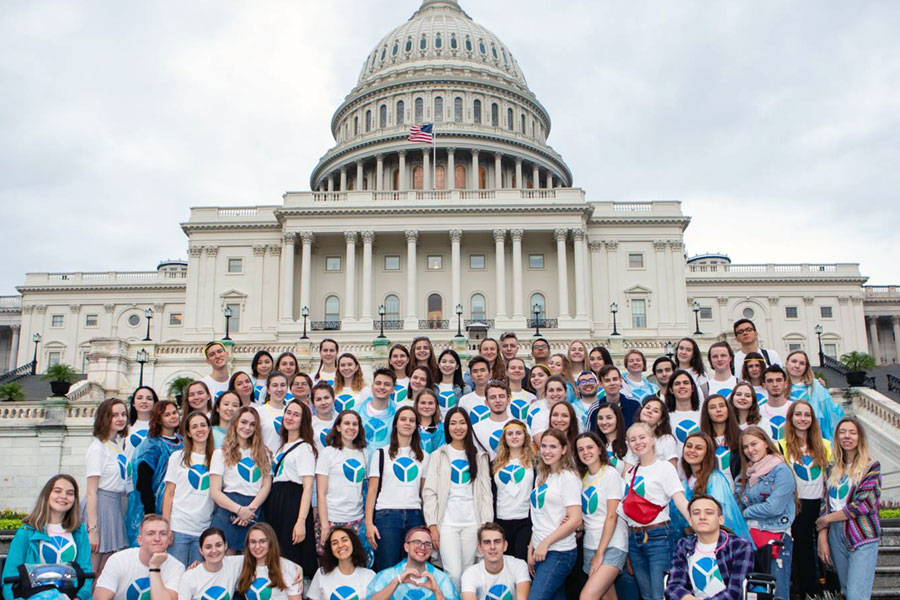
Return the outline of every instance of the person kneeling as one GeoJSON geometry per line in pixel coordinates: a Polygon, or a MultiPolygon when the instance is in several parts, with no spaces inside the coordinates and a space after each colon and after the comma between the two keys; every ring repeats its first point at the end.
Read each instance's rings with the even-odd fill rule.
{"type": "Polygon", "coordinates": [[[754,549],[750,542],[722,529],[724,521],[721,505],[711,496],[697,494],[689,503],[690,525],[696,534],[682,539],[677,544],[665,592],[665,600],[694,600],[706,598],[718,600],[741,600],[743,581],[754,565],[754,549]]]}
{"type": "Polygon", "coordinates": [[[496,523],[490,522],[481,526],[478,532],[478,548],[485,560],[466,569],[461,578],[461,592],[462,600],[485,600],[489,598],[506,598],[520,600],[526,600],[529,594],[531,583],[527,563],[523,560],[505,554],[508,546],[503,528],[496,523]]]}
{"type": "Polygon", "coordinates": [[[460,600],[451,579],[443,572],[427,562],[434,548],[431,532],[427,527],[416,527],[408,531],[404,545],[407,558],[396,565],[379,572],[369,585],[367,591],[368,600],[403,600],[412,589],[421,591],[416,597],[420,600],[460,600]]]}

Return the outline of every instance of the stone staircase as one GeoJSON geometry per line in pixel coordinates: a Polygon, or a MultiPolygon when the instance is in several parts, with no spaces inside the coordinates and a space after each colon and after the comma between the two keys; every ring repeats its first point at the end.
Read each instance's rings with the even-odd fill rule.
{"type": "Polygon", "coordinates": [[[884,522],[880,545],[875,580],[872,592],[872,598],[885,598],[896,599],[900,598],[900,521],[884,522]]]}

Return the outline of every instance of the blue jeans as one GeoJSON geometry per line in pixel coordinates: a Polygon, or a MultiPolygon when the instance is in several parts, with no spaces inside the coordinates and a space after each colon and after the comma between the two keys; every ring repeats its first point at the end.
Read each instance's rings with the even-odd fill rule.
{"type": "Polygon", "coordinates": [[[203,559],[200,553],[199,536],[193,536],[174,531],[172,544],[170,545],[168,553],[182,563],[185,567],[189,566],[195,562],[201,562],[203,559]]]}
{"type": "Polygon", "coordinates": [[[671,539],[670,524],[645,531],[630,531],[629,536],[629,556],[636,581],[643,600],[664,600],[664,572],[670,568],[674,549],[671,539]]]}
{"type": "Polygon", "coordinates": [[[565,587],[565,581],[575,565],[577,558],[577,548],[566,551],[549,551],[544,561],[535,563],[535,575],[532,582],[528,600],[566,600],[565,587]]]}
{"type": "Polygon", "coordinates": [[[414,527],[424,526],[424,520],[422,510],[418,509],[384,509],[375,511],[373,518],[374,525],[378,530],[380,536],[377,541],[373,569],[378,572],[398,564],[405,556],[404,543],[407,532],[414,527]]]}
{"type": "Polygon", "coordinates": [[[615,588],[618,600],[639,600],[638,590],[634,576],[628,572],[627,563],[615,581],[615,588]]]}
{"type": "Polygon", "coordinates": [[[871,595],[879,546],[878,542],[868,543],[852,551],[844,533],[844,521],[829,525],[828,539],[830,552],[841,586],[841,590],[846,600],[868,600],[871,595]]]}
{"type": "MultiPolygon", "coordinates": [[[[793,539],[788,531],[781,537],[784,544],[778,559],[771,559],[769,573],[776,579],[776,596],[783,599],[790,599],[791,583],[791,567],[793,559],[793,539]]],[[[809,574],[810,577],[815,577],[815,574],[809,574]]]]}

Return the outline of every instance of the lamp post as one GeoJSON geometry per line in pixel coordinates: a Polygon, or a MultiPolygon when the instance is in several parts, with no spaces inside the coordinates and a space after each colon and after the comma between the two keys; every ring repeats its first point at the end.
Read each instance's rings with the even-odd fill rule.
{"type": "Polygon", "coordinates": [[[540,337],[540,333],[539,328],[540,320],[541,306],[538,302],[533,305],[534,320],[535,328],[534,337],[540,337]]]}
{"type": "Polygon", "coordinates": [[[34,375],[36,374],[37,366],[37,360],[38,346],[41,340],[41,336],[40,333],[35,333],[32,338],[34,343],[34,352],[33,357],[31,374],[34,375]]]}
{"type": "Polygon", "coordinates": [[[617,319],[618,305],[616,302],[612,302],[610,308],[612,314],[613,320],[613,330],[611,334],[613,336],[617,336],[621,335],[617,330],[617,319]]]}
{"type": "Polygon", "coordinates": [[[456,337],[462,338],[463,336],[461,329],[461,317],[463,313],[463,308],[462,304],[456,304],[456,313],[458,320],[458,329],[456,337]]]}
{"type": "Polygon", "coordinates": [[[137,355],[136,359],[140,366],[139,377],[139,387],[143,386],[144,365],[149,361],[149,355],[146,349],[141,348],[137,351],[137,355]]]}
{"type": "Polygon", "coordinates": [[[675,347],[672,341],[667,341],[665,345],[665,353],[670,359],[674,354],[674,349],[675,347]]]}
{"type": "Polygon", "coordinates": [[[151,339],[150,334],[150,330],[151,322],[153,318],[154,314],[152,309],[148,307],[144,312],[144,315],[147,322],[147,326],[146,333],[145,337],[143,341],[150,341],[151,339]]]}
{"type": "Polygon", "coordinates": [[[701,309],[701,306],[699,302],[695,300],[692,305],[692,309],[695,315],[695,330],[694,335],[702,335],[699,326],[699,313],[701,309]]]}
{"type": "Polygon", "coordinates": [[[384,319],[386,312],[385,306],[383,304],[378,307],[378,313],[380,317],[380,333],[377,339],[385,339],[384,330],[384,319]]]}
{"type": "Polygon", "coordinates": [[[824,367],[824,355],[822,341],[822,334],[824,330],[822,324],[817,324],[814,329],[815,334],[816,333],[818,341],[818,346],[819,366],[820,368],[824,367]]]}
{"type": "Polygon", "coordinates": [[[225,329],[225,335],[223,340],[231,341],[230,334],[230,320],[233,316],[233,312],[230,306],[226,306],[223,312],[225,319],[226,328],[225,329]]]}
{"type": "Polygon", "coordinates": [[[303,318],[303,334],[300,339],[309,339],[307,333],[307,320],[309,316],[309,310],[308,306],[304,306],[301,310],[301,315],[303,318]]]}

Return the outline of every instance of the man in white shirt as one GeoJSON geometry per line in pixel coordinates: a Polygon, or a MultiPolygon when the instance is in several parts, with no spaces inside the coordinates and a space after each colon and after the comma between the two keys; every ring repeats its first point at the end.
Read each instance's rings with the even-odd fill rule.
{"type": "Polygon", "coordinates": [[[387,446],[390,442],[393,418],[397,408],[395,404],[390,401],[396,379],[392,369],[380,368],[374,372],[371,388],[371,397],[363,403],[357,411],[360,415],[364,427],[369,448],[373,450],[387,446]]]}
{"type": "Polygon", "coordinates": [[[784,438],[784,428],[787,417],[787,413],[791,403],[790,396],[790,385],[785,371],[778,364],[766,368],[763,373],[763,384],[768,396],[768,402],[760,407],[760,414],[769,421],[770,429],[769,434],[776,443],[784,438]]]}
{"type": "Polygon", "coordinates": [[[491,371],[489,361],[484,357],[479,355],[472,358],[469,362],[469,370],[475,390],[465,395],[460,399],[459,406],[466,410],[469,415],[472,422],[475,423],[487,417],[488,411],[486,407],[486,389],[490,376],[491,371]]]}
{"type": "Polygon", "coordinates": [[[489,417],[473,425],[473,431],[479,444],[489,454],[491,461],[495,458],[500,438],[504,426],[512,419],[509,413],[510,395],[509,389],[505,382],[499,381],[492,381],[487,385],[486,392],[487,406],[490,412],[489,417]]]}
{"type": "Polygon", "coordinates": [[[531,583],[527,562],[505,554],[508,546],[503,528],[496,523],[490,522],[480,526],[478,533],[478,547],[485,560],[466,569],[462,576],[460,588],[462,600],[481,600],[501,598],[515,598],[515,600],[526,600],[529,595],[531,583]]]}
{"type": "Polygon", "coordinates": [[[768,349],[763,349],[758,346],[758,332],[753,322],[748,319],[739,319],[734,324],[733,329],[737,342],[741,345],[740,349],[735,352],[734,361],[734,372],[740,379],[744,360],[748,353],[755,352],[759,353],[765,358],[766,366],[777,365],[781,365],[781,361],[779,356],[774,350],[768,349]]]}
{"type": "Polygon", "coordinates": [[[172,538],[168,522],[164,517],[154,514],[147,514],[141,524],[138,537],[139,548],[129,548],[113,554],[107,562],[96,584],[93,596],[94,600],[127,600],[131,598],[148,598],[145,594],[149,592],[149,600],[177,600],[179,583],[185,567],[165,552],[172,538]]]}
{"type": "Polygon", "coordinates": [[[204,354],[206,361],[212,369],[211,374],[204,377],[200,380],[206,384],[212,398],[214,405],[220,396],[228,389],[229,378],[228,365],[230,356],[224,345],[220,342],[215,341],[207,343],[204,347],[204,354]]]}

